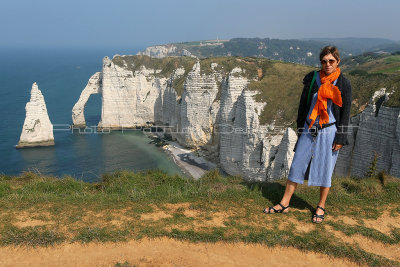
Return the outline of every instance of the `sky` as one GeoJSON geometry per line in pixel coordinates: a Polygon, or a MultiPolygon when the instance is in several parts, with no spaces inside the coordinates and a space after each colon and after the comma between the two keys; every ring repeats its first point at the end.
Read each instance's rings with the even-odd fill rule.
{"type": "Polygon", "coordinates": [[[283,39],[361,37],[386,38],[400,42],[400,15],[400,0],[345,0],[327,1],[303,0],[198,0],[87,0],[1,0],[0,17],[0,47],[112,47],[145,46],[177,42],[244,37],[274,38],[283,39]]]}

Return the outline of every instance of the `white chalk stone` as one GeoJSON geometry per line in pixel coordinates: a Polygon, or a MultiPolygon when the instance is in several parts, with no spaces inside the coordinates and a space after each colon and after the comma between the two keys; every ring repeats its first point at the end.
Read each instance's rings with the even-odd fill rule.
{"type": "Polygon", "coordinates": [[[375,103],[383,96],[385,96],[385,101],[388,100],[390,94],[386,93],[384,88],[374,93],[368,105],[362,113],[351,119],[351,125],[349,129],[349,139],[350,145],[345,147],[340,151],[335,171],[336,175],[350,175],[360,177],[364,177],[370,167],[375,155],[377,155],[377,171],[384,171],[392,176],[400,177],[400,108],[390,108],[382,105],[378,108],[375,103]]]}
{"type": "MultiPolygon", "coordinates": [[[[164,46],[165,45],[161,45],[159,46],[151,46],[146,48],[145,51],[141,51],[136,54],[139,55],[146,55],[152,57],[159,58],[163,58],[173,54],[176,50],[177,49],[176,46],[172,45],[168,45],[164,46]]],[[[185,50],[186,52],[187,53],[183,55],[191,55],[190,52],[185,50]]]]}
{"type": "Polygon", "coordinates": [[[25,108],[26,112],[26,116],[20,138],[17,148],[27,147],[44,146],[50,146],[54,145],[53,126],[50,121],[47,110],[44,98],[36,83],[33,83],[31,91],[31,97],[25,108]]]}
{"type": "Polygon", "coordinates": [[[82,92],[78,101],[74,106],[72,110],[72,119],[74,127],[82,127],[82,128],[86,127],[86,123],[84,115],[84,109],[89,98],[92,94],[96,94],[101,93],[101,83],[102,85],[101,77],[101,73],[97,72],[89,79],[88,83],[82,92]]]}
{"type": "MultiPolygon", "coordinates": [[[[175,79],[181,78],[185,71],[182,67],[177,68],[169,77],[161,78],[158,74],[163,70],[157,69],[148,69],[143,66],[136,66],[137,71],[132,72],[122,56],[122,67],[115,64],[108,58],[104,58],[102,72],[93,76],[89,81],[73,111],[74,125],[84,125],[83,109],[88,97],[94,93],[102,93],[102,112],[99,127],[119,129],[145,125],[150,122],[169,127],[167,131],[183,146],[201,150],[201,153],[211,159],[230,175],[242,175],[246,180],[270,181],[282,178],[288,175],[294,153],[293,148],[297,139],[296,133],[288,128],[271,125],[260,125],[259,116],[267,103],[259,103],[254,99],[257,92],[246,89],[250,81],[241,68],[234,68],[228,76],[217,71],[217,65],[212,62],[213,73],[203,75],[200,71],[200,62],[196,63],[185,78],[182,96],[178,95],[173,85],[175,79]]],[[[372,97],[371,103],[362,113],[351,119],[353,127],[349,127],[349,139],[351,144],[340,151],[335,171],[336,175],[348,175],[363,176],[368,169],[373,158],[375,150],[378,154],[378,168],[396,176],[400,176],[400,126],[399,109],[374,105],[385,94],[385,99],[390,95],[381,90],[372,97]]]]}

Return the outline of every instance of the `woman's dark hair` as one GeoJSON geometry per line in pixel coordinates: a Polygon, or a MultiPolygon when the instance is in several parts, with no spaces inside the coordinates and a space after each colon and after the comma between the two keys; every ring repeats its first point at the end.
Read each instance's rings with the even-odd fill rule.
{"type": "Polygon", "coordinates": [[[330,54],[338,61],[340,60],[340,56],[338,48],[334,46],[326,46],[321,50],[320,55],[320,61],[322,61],[322,58],[327,55],[330,54]]]}

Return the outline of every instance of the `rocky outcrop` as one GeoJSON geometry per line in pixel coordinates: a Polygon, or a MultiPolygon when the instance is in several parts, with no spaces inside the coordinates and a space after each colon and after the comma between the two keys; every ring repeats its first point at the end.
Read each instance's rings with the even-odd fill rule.
{"type": "Polygon", "coordinates": [[[84,115],[84,110],[87,102],[92,94],[96,94],[101,93],[101,86],[102,82],[101,73],[97,72],[89,79],[88,83],[82,92],[78,101],[74,106],[72,110],[72,119],[74,127],[81,128],[82,128],[86,127],[86,123],[84,115]]]}
{"type": "Polygon", "coordinates": [[[234,75],[236,73],[240,73],[241,69],[234,69],[228,77],[223,81],[222,86],[220,112],[218,128],[220,149],[220,156],[219,156],[221,167],[229,173],[237,175],[241,174],[241,166],[239,166],[239,162],[241,162],[243,153],[242,154],[243,144],[242,145],[243,134],[247,128],[245,120],[236,120],[237,115],[241,116],[240,112],[237,112],[238,99],[243,93],[249,82],[248,79],[234,75]]]}
{"type": "Polygon", "coordinates": [[[102,82],[102,109],[101,120],[98,126],[101,128],[109,128],[116,129],[136,127],[138,125],[143,125],[149,122],[153,122],[161,119],[162,115],[162,95],[166,87],[167,79],[163,78],[155,77],[157,70],[147,69],[143,66],[134,73],[126,67],[121,67],[115,64],[106,56],[103,61],[102,82]]]}
{"type": "Polygon", "coordinates": [[[143,51],[138,52],[137,55],[146,55],[152,57],[159,58],[163,58],[168,56],[175,55],[176,49],[177,49],[176,46],[172,45],[162,45],[158,46],[152,46],[148,47],[143,51]]]}
{"type": "Polygon", "coordinates": [[[260,181],[281,179],[286,176],[289,170],[294,153],[293,150],[297,137],[293,130],[289,129],[286,130],[277,128],[272,125],[260,125],[259,120],[259,116],[266,103],[258,103],[253,99],[257,93],[253,91],[243,90],[241,95],[237,99],[231,126],[226,126],[230,123],[226,120],[225,129],[227,130],[222,131],[220,141],[221,146],[220,153],[221,166],[230,174],[243,176],[250,180],[255,180],[260,181]]]}
{"type": "Polygon", "coordinates": [[[84,108],[89,96],[94,93],[102,93],[102,112],[99,127],[115,129],[128,128],[145,125],[150,122],[163,126],[182,146],[199,149],[199,153],[218,164],[229,174],[241,175],[250,180],[271,180],[280,178],[288,172],[293,152],[293,134],[289,129],[286,133],[282,130],[271,135],[266,127],[260,125],[258,118],[266,103],[257,103],[254,98],[257,93],[246,88],[250,81],[245,75],[245,71],[239,68],[235,68],[227,75],[216,71],[218,63],[211,63],[211,72],[202,73],[200,60],[194,64],[185,76],[184,66],[177,66],[168,77],[160,75],[164,70],[150,69],[143,66],[130,66],[130,61],[122,56],[117,64],[108,58],[104,58],[102,72],[92,76],[73,110],[74,126],[84,126],[84,108]],[[180,97],[177,93],[174,80],[184,78],[183,92],[180,97]]]}
{"type": "Polygon", "coordinates": [[[367,107],[359,114],[351,119],[351,126],[349,127],[350,145],[343,148],[340,152],[335,171],[336,175],[350,175],[360,177],[364,177],[376,156],[376,169],[400,178],[400,108],[390,108],[383,105],[386,100],[391,96],[383,88],[375,93],[367,107]]]}
{"type": "MultiPolygon", "coordinates": [[[[152,62],[140,65],[126,56],[119,56],[117,61],[104,58],[102,72],[94,75],[89,81],[73,111],[74,125],[84,125],[83,110],[88,97],[94,93],[102,93],[102,112],[99,127],[115,129],[130,128],[146,125],[150,122],[159,125],[183,146],[197,149],[199,154],[214,162],[230,175],[242,175],[247,180],[269,181],[287,177],[294,154],[293,149],[298,136],[292,129],[273,125],[260,125],[259,116],[267,103],[260,103],[255,100],[257,92],[247,88],[250,82],[258,77],[256,72],[253,77],[243,69],[235,68],[229,72],[223,72],[223,66],[212,62],[210,66],[202,66],[206,60],[191,61],[193,65],[179,65],[178,61],[161,65],[159,70],[152,62]],[[183,84],[183,89],[174,88],[183,84]]],[[[343,148],[340,152],[335,171],[336,175],[348,175],[363,176],[368,169],[376,152],[378,156],[377,167],[395,176],[400,176],[399,158],[400,154],[400,126],[399,109],[387,108],[382,105],[388,95],[383,91],[376,94],[373,101],[361,114],[352,118],[349,130],[350,145],[343,148]]]]}
{"type": "Polygon", "coordinates": [[[33,83],[31,91],[31,97],[25,108],[26,112],[26,116],[18,145],[15,147],[20,148],[26,147],[45,146],[49,146],[54,145],[53,126],[50,121],[47,110],[44,98],[36,83],[33,83]]]}
{"type": "Polygon", "coordinates": [[[173,86],[174,80],[179,78],[183,76],[185,72],[185,68],[177,68],[168,80],[162,98],[162,107],[159,121],[166,126],[171,127],[171,129],[180,129],[180,107],[181,97],[179,97],[176,91],[173,86]]]}
{"type": "Polygon", "coordinates": [[[210,142],[216,118],[213,114],[216,114],[216,110],[220,107],[213,104],[216,99],[218,91],[217,79],[215,74],[205,75],[200,75],[200,64],[198,61],[193,67],[192,71],[187,75],[184,86],[185,89],[183,93],[180,108],[180,133],[176,135],[178,141],[188,147],[197,147],[202,146],[210,142]]]}

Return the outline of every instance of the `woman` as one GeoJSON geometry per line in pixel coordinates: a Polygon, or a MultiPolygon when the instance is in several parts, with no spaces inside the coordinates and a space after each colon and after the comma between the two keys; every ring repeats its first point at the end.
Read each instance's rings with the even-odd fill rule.
{"type": "Polygon", "coordinates": [[[339,52],[337,48],[333,46],[327,46],[322,49],[320,54],[321,70],[317,72],[312,72],[306,75],[303,81],[304,87],[301,97],[298,111],[297,124],[299,138],[295,149],[295,153],[288,178],[284,195],[280,203],[272,207],[267,208],[263,211],[268,214],[275,213],[283,213],[288,212],[290,200],[298,184],[303,184],[305,177],[308,176],[308,186],[320,186],[320,200],[311,221],[315,223],[320,223],[324,220],[325,208],[325,204],[331,184],[331,178],[339,151],[343,145],[348,145],[347,134],[347,127],[349,122],[351,103],[351,86],[349,81],[343,75],[339,67],[340,59],[339,52]]]}

